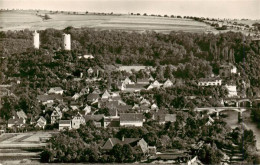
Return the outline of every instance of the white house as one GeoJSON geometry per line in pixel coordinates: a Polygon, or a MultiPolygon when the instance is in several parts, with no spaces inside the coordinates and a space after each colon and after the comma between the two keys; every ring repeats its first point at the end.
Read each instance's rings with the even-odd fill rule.
{"type": "Polygon", "coordinates": [[[75,93],[72,97],[72,99],[76,100],[80,98],[81,95],[79,93],[75,93]]]}
{"type": "Polygon", "coordinates": [[[85,55],[81,56],[78,56],[79,59],[83,58],[88,59],[94,59],[94,56],[92,55],[85,55]]]}
{"type": "Polygon", "coordinates": [[[134,82],[133,82],[128,78],[130,77],[126,77],[124,81],[121,81],[125,84],[134,84],[134,82]]]}
{"type": "Polygon", "coordinates": [[[58,94],[62,95],[64,91],[61,87],[52,87],[54,88],[49,88],[51,89],[47,92],[50,94],[58,94]]]}
{"type": "Polygon", "coordinates": [[[158,110],[158,107],[155,103],[151,105],[151,110],[158,110]]]}
{"type": "Polygon", "coordinates": [[[236,85],[225,85],[226,89],[227,87],[228,93],[228,97],[237,97],[237,92],[236,85]]]}
{"type": "Polygon", "coordinates": [[[173,83],[168,79],[163,85],[164,88],[172,87],[173,85],[173,83]]]}
{"type": "Polygon", "coordinates": [[[142,127],[143,125],[143,114],[141,113],[121,113],[120,116],[120,126],[125,126],[125,127],[129,126],[142,127]]]}
{"type": "Polygon", "coordinates": [[[147,90],[148,90],[155,88],[160,88],[161,85],[156,79],[153,83],[148,86],[147,90]]]}
{"type": "Polygon", "coordinates": [[[107,99],[111,97],[111,96],[107,90],[106,89],[101,98],[103,99],[107,99]]]}
{"type": "Polygon", "coordinates": [[[38,119],[36,124],[35,127],[39,127],[44,129],[47,123],[47,120],[42,116],[41,115],[39,119],[38,119]]]}
{"type": "Polygon", "coordinates": [[[85,111],[85,115],[89,114],[91,111],[91,106],[87,105],[86,105],[84,109],[82,110],[85,111]]]}
{"type": "Polygon", "coordinates": [[[85,120],[85,118],[83,117],[84,116],[79,113],[77,113],[77,115],[73,117],[72,122],[71,120],[72,126],[73,129],[77,129],[80,128],[81,123],[82,125],[86,123],[85,120]]]}

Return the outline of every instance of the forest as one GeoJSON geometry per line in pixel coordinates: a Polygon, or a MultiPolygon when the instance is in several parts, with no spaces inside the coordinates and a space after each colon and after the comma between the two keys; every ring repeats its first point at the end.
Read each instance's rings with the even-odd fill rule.
{"type": "MultiPolygon", "coordinates": [[[[68,27],[63,30],[48,29],[39,31],[40,35],[40,49],[33,49],[31,30],[0,32],[0,47],[1,61],[0,84],[12,84],[14,79],[21,80],[9,90],[15,95],[2,97],[2,103],[0,113],[1,118],[7,120],[12,116],[13,112],[22,109],[29,117],[38,116],[47,108],[40,105],[36,97],[47,92],[50,87],[58,86],[65,90],[64,96],[71,96],[85,87],[89,87],[91,92],[94,90],[94,85],[83,80],[79,81],[73,81],[82,73],[86,76],[88,67],[98,68],[103,71],[99,75],[102,79],[99,83],[99,87],[102,91],[106,89],[116,90],[116,83],[128,75],[133,81],[137,78],[148,78],[147,74],[142,71],[131,74],[121,71],[110,71],[105,69],[105,65],[143,65],[157,68],[150,74],[161,83],[170,78],[175,85],[171,88],[162,90],[158,89],[147,91],[141,91],[141,95],[150,100],[155,100],[160,109],[166,108],[170,114],[184,108],[193,108],[197,106],[219,106],[220,100],[226,96],[227,92],[223,87],[206,88],[198,87],[196,81],[200,78],[207,78],[213,74],[218,75],[220,66],[224,64],[231,63],[237,67],[241,76],[231,77],[229,81],[233,81],[239,84],[242,80],[249,84],[246,92],[247,96],[254,97],[259,96],[260,80],[260,64],[259,46],[257,42],[252,41],[250,36],[245,36],[241,33],[230,32],[218,34],[204,34],[177,32],[172,32],[168,35],[149,31],[142,33],[114,31],[97,31],[93,29],[68,27]],[[62,33],[71,33],[72,41],[72,51],[65,51],[62,47],[62,33]],[[92,54],[95,59],[78,59],[79,55],[92,54]],[[186,98],[194,95],[199,98],[192,100],[186,98]]],[[[200,118],[192,111],[190,112],[177,114],[177,122],[161,125],[151,122],[145,123],[144,128],[123,128],[116,131],[96,128],[90,123],[78,130],[66,131],[52,138],[50,144],[41,155],[43,161],[54,162],[128,162],[139,161],[143,155],[133,153],[130,146],[118,146],[109,153],[103,154],[100,147],[108,137],[143,137],[151,145],[156,145],[159,151],[168,149],[177,148],[181,149],[201,140],[209,142],[211,146],[204,145],[200,158],[205,164],[220,163],[218,157],[223,157],[219,149],[225,146],[230,146],[233,142],[242,148],[246,141],[246,159],[250,162],[256,161],[256,157],[249,152],[255,146],[254,135],[248,130],[244,138],[239,129],[227,134],[228,129],[222,121],[217,121],[211,126],[205,126],[208,117],[200,118]],[[123,151],[129,154],[117,155],[113,154],[123,151]],[[229,141],[225,140],[225,136],[233,138],[229,141]],[[135,132],[129,136],[128,132],[135,132]]],[[[128,95],[121,98],[129,105],[136,103],[136,98],[128,95]]],[[[85,95],[80,102],[86,102],[85,95]]],[[[148,120],[150,114],[145,114],[148,120]]]]}
{"type": "MultiPolygon", "coordinates": [[[[48,29],[40,31],[40,50],[33,49],[32,38],[32,32],[27,29],[20,31],[14,31],[0,32],[0,53],[2,58],[0,60],[1,65],[0,84],[9,84],[12,78],[20,79],[21,83],[15,86],[10,90],[18,97],[3,97],[4,105],[2,106],[0,116],[8,121],[11,115],[10,109],[15,110],[22,109],[29,115],[39,115],[44,107],[41,107],[35,99],[37,95],[45,93],[51,87],[56,86],[60,86],[66,91],[65,95],[70,96],[79,91],[85,86],[94,86],[83,81],[77,82],[73,81],[73,78],[78,77],[80,73],[86,74],[88,67],[99,68],[104,70],[100,75],[103,79],[100,86],[101,90],[110,87],[115,87],[118,80],[122,77],[131,76],[132,80],[149,76],[141,71],[130,75],[128,73],[115,71],[109,72],[103,67],[106,65],[131,65],[136,64],[156,67],[156,70],[152,74],[154,78],[163,82],[167,79],[171,79],[175,83],[181,82],[181,86],[176,86],[168,93],[165,91],[151,91],[158,102],[159,107],[165,107],[183,108],[185,105],[191,108],[195,105],[203,106],[220,104],[215,100],[219,100],[227,94],[223,88],[205,88],[202,90],[196,86],[196,79],[210,77],[212,73],[218,75],[220,65],[227,63],[231,63],[237,67],[240,77],[232,77],[226,81],[233,81],[239,84],[243,79],[249,86],[245,92],[250,97],[255,97],[259,96],[260,78],[260,68],[259,47],[258,43],[251,40],[250,36],[245,36],[241,33],[228,32],[215,35],[213,34],[204,34],[177,32],[172,32],[169,34],[163,34],[149,31],[142,33],[114,31],[98,31],[87,28],[79,28],[68,27],[63,30],[48,29]],[[67,33],[71,34],[72,40],[72,51],[66,51],[62,49],[62,33],[67,33]],[[209,96],[213,98],[203,98],[194,102],[185,101],[185,97],[190,95],[209,96]],[[91,54],[96,58],[92,59],[79,59],[78,55],[91,54]],[[105,84],[106,79],[109,83],[105,84]]],[[[242,88],[242,84],[238,88],[242,88]]]]}

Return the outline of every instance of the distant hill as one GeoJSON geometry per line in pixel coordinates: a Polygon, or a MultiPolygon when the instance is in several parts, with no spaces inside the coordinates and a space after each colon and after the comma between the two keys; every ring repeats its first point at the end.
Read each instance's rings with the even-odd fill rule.
{"type": "Polygon", "coordinates": [[[198,33],[205,32],[206,29],[213,29],[204,23],[195,21],[190,19],[175,18],[165,17],[149,16],[133,15],[126,15],[102,14],[69,12],[58,12],[40,11],[30,10],[26,11],[16,10],[11,11],[1,11],[1,22],[0,29],[1,31],[14,30],[22,30],[27,28],[31,30],[42,30],[48,28],[63,29],[69,26],[78,27],[86,27],[98,29],[103,30],[113,30],[136,31],[141,32],[147,30],[155,31],[159,32],[168,33],[171,31],[198,32],[198,33]],[[41,17],[47,14],[52,19],[44,19],[41,17]]]}

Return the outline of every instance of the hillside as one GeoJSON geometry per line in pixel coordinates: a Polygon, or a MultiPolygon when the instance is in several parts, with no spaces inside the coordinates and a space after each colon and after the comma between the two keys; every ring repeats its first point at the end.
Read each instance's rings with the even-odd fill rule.
{"type": "Polygon", "coordinates": [[[74,14],[66,12],[61,13],[49,14],[52,19],[44,20],[38,15],[44,15],[48,11],[41,11],[37,13],[37,11],[1,11],[1,22],[0,29],[1,31],[14,30],[22,30],[27,28],[31,30],[43,30],[47,28],[63,29],[69,26],[72,26],[78,28],[82,27],[86,27],[98,29],[103,30],[114,30],[135,31],[139,31],[152,30],[158,32],[168,33],[171,31],[197,32],[201,33],[208,29],[212,29],[204,23],[195,21],[190,19],[186,19],[165,17],[146,16],[128,15],[109,15],[85,14],[84,13],[78,14],[74,14]]]}

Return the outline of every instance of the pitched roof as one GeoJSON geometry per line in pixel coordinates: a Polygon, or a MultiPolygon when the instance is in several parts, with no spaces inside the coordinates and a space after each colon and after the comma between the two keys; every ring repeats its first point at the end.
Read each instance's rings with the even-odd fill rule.
{"type": "Polygon", "coordinates": [[[163,84],[163,87],[168,87],[173,86],[172,80],[171,82],[169,79],[163,84]]]}
{"type": "Polygon", "coordinates": [[[175,122],[176,120],[176,114],[159,114],[158,116],[159,122],[175,122]]]}
{"type": "Polygon", "coordinates": [[[84,55],[82,56],[86,59],[93,59],[95,57],[92,55],[84,55]]]}
{"type": "Polygon", "coordinates": [[[21,117],[20,119],[14,118],[16,119],[11,118],[8,120],[8,124],[14,124],[19,125],[24,124],[23,121],[23,120],[21,117]]]}
{"type": "Polygon", "coordinates": [[[59,124],[71,124],[71,120],[59,120],[59,124]]]}
{"type": "Polygon", "coordinates": [[[106,142],[102,148],[108,150],[112,149],[114,145],[119,144],[123,145],[126,144],[130,144],[135,142],[139,142],[138,141],[142,139],[140,138],[124,138],[124,139],[123,141],[118,139],[119,138],[109,138],[106,142]]]}
{"type": "Polygon", "coordinates": [[[58,100],[62,100],[62,96],[60,95],[52,94],[54,95],[38,95],[37,98],[39,101],[45,102],[45,101],[57,99],[58,100]]]}
{"type": "Polygon", "coordinates": [[[139,122],[143,122],[143,114],[139,113],[121,113],[120,116],[120,121],[128,121],[139,122]]]}
{"type": "Polygon", "coordinates": [[[144,89],[145,85],[143,84],[126,84],[126,88],[130,88],[139,89],[144,89]]]}
{"type": "Polygon", "coordinates": [[[139,79],[138,77],[137,82],[138,83],[149,83],[149,79],[147,78],[139,79]]]}
{"type": "Polygon", "coordinates": [[[102,98],[107,98],[111,96],[107,90],[106,89],[102,96],[102,98]]]}
{"type": "Polygon", "coordinates": [[[217,77],[213,77],[211,78],[201,78],[200,77],[199,82],[204,82],[215,81],[220,80],[222,79],[217,77]]]}
{"type": "Polygon", "coordinates": [[[92,93],[87,96],[87,100],[92,101],[92,100],[96,100],[96,99],[100,98],[99,94],[96,93],[92,93]]]}
{"type": "Polygon", "coordinates": [[[20,118],[27,119],[27,116],[23,110],[19,110],[21,111],[17,111],[17,113],[16,113],[19,119],[20,118]]]}
{"type": "Polygon", "coordinates": [[[49,92],[55,92],[62,91],[64,90],[60,87],[52,87],[54,88],[50,88],[49,92]]]}
{"type": "Polygon", "coordinates": [[[39,122],[47,122],[45,118],[43,116],[39,116],[41,117],[36,121],[39,122]]]}
{"type": "Polygon", "coordinates": [[[104,117],[104,115],[102,114],[98,114],[100,115],[85,115],[85,120],[87,121],[91,120],[96,121],[101,121],[104,117]]]}

